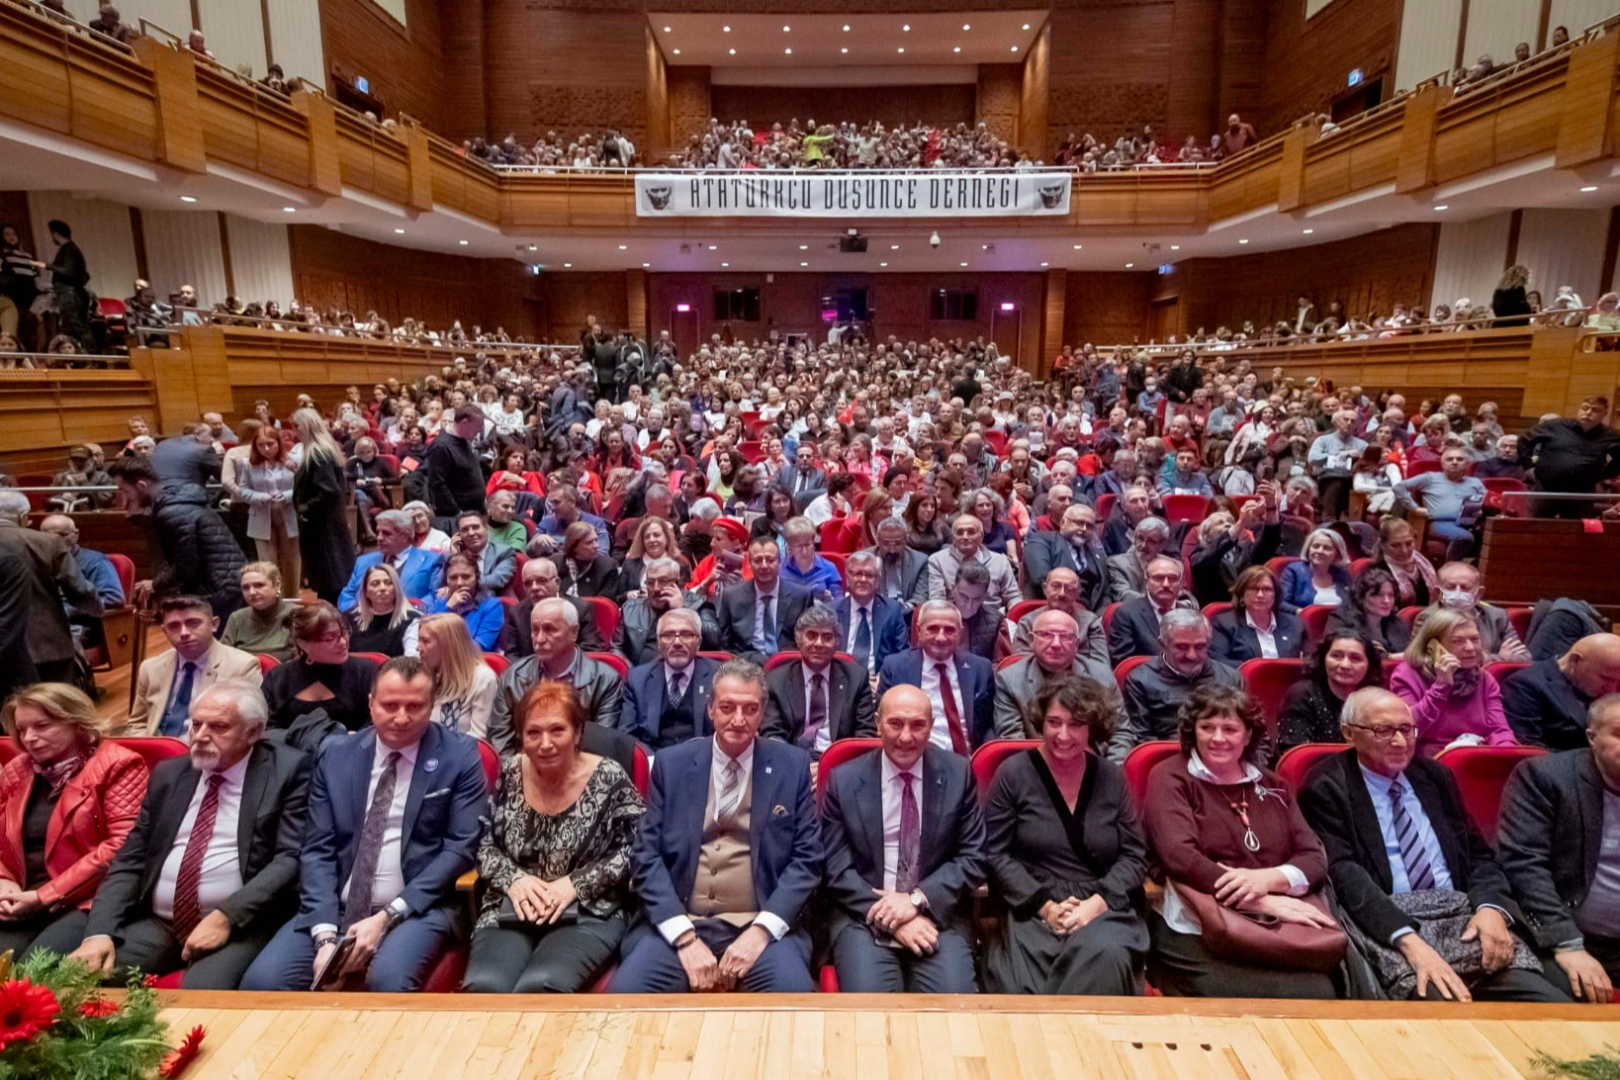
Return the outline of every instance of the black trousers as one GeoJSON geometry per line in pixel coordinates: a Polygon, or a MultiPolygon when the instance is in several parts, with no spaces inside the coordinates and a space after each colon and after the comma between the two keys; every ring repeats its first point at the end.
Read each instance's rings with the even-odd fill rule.
{"type": "Polygon", "coordinates": [[[30,919],[0,923],[0,953],[11,951],[16,959],[21,959],[30,951],[42,949],[62,955],[70,954],[81,944],[88,919],[88,910],[75,909],[64,913],[46,913],[30,919]]]}
{"type": "Polygon", "coordinates": [[[161,975],[185,967],[181,985],[187,990],[235,990],[249,967],[268,942],[275,928],[234,935],[224,946],[185,965],[181,956],[183,943],[177,941],[168,922],[151,916],[124,927],[122,943],[117,947],[115,973],[106,981],[111,985],[123,985],[132,969],[147,974],[161,975]]]}
{"type": "Polygon", "coordinates": [[[977,992],[972,948],[962,935],[952,929],[940,929],[935,952],[922,957],[905,948],[893,948],[877,943],[870,928],[864,924],[852,923],[839,933],[832,946],[834,965],[837,971],[840,991],[848,993],[936,993],[968,994],[977,992]]]}
{"type": "Polygon", "coordinates": [[[579,993],[588,990],[595,979],[611,964],[627,931],[627,921],[621,913],[605,920],[582,914],[575,924],[551,927],[537,926],[515,929],[487,926],[474,930],[463,991],[477,993],[579,993]]]}
{"type": "MultiPolygon", "coordinates": [[[[1519,969],[1507,969],[1488,976],[1478,981],[1469,988],[1474,1001],[1549,1003],[1570,1003],[1573,999],[1566,989],[1561,989],[1549,978],[1531,971],[1519,969]]],[[[1434,985],[1430,984],[1421,996],[1414,990],[1409,999],[1434,1002],[1447,1000],[1434,985]]],[[[1549,959],[1544,965],[1550,975],[1557,965],[1549,959]]],[[[1559,978],[1563,978],[1562,969],[1557,969],[1559,978]]],[[[1568,986],[1567,979],[1563,979],[1564,987],[1568,986]]]]}
{"type": "MultiPolygon", "coordinates": [[[[1613,983],[1620,984],[1620,939],[1608,938],[1596,935],[1586,935],[1584,939],[1586,951],[1600,963],[1613,983]]],[[[1541,954],[1546,981],[1570,999],[1574,1000],[1573,987],[1563,969],[1557,963],[1552,952],[1541,954]]]]}
{"type": "Polygon", "coordinates": [[[1159,914],[1150,913],[1149,924],[1152,948],[1148,963],[1149,978],[1155,987],[1169,996],[1301,999],[1333,999],[1339,996],[1331,977],[1317,972],[1268,969],[1241,964],[1215,957],[1208,951],[1199,935],[1181,933],[1171,930],[1159,914]]]}

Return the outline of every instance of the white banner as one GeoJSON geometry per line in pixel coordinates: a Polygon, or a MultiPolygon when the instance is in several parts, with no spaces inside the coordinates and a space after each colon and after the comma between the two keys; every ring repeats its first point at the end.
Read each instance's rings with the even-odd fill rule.
{"type": "Polygon", "coordinates": [[[640,173],[635,176],[638,217],[747,217],[950,218],[1066,215],[1070,210],[1071,173],[1022,171],[975,172],[933,171],[892,172],[877,170],[788,172],[771,170],[750,170],[737,172],[640,173]]]}

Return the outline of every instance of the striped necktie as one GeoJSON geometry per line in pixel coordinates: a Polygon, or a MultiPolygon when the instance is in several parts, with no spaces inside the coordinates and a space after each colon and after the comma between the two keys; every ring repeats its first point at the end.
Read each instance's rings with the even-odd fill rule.
{"type": "Polygon", "coordinates": [[[720,789],[716,798],[715,821],[721,825],[726,825],[739,809],[742,795],[742,770],[736,759],[728,759],[723,771],[720,789]]]}
{"type": "Polygon", "coordinates": [[[1397,781],[1390,785],[1389,792],[1392,825],[1405,869],[1410,890],[1415,892],[1436,889],[1436,882],[1426,849],[1421,843],[1417,824],[1407,812],[1403,804],[1405,790],[1402,784],[1397,781]]]}

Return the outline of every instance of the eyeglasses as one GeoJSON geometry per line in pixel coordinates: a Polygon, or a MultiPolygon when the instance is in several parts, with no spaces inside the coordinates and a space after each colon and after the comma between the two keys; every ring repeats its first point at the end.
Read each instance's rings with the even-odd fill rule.
{"type": "Polygon", "coordinates": [[[698,633],[690,630],[672,630],[670,631],[660,631],[657,636],[659,640],[668,640],[672,641],[689,640],[697,640],[702,636],[698,633]]]}
{"type": "Polygon", "coordinates": [[[1063,631],[1040,630],[1033,633],[1033,638],[1057,643],[1067,643],[1077,641],[1079,635],[1063,631]]]}
{"type": "Polygon", "coordinates": [[[1383,743],[1389,742],[1398,734],[1404,741],[1410,741],[1415,737],[1416,727],[1412,724],[1402,724],[1377,726],[1361,724],[1345,725],[1369,732],[1376,741],[1383,743]]]}

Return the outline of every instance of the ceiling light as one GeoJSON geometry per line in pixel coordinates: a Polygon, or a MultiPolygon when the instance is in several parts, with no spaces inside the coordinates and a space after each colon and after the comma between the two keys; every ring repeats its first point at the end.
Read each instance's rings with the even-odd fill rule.
{"type": "Polygon", "coordinates": [[[393,230],[395,234],[404,235],[406,231],[404,228],[397,227],[393,230]]]}
{"type": "Polygon", "coordinates": [[[708,246],[708,250],[713,251],[717,250],[717,245],[711,244],[708,246]]]}
{"type": "Polygon", "coordinates": [[[1595,185],[1586,185],[1579,189],[1581,193],[1589,193],[1597,191],[1598,187],[1595,185]]]}
{"type": "Polygon", "coordinates": [[[898,53],[902,54],[906,51],[904,47],[899,47],[897,50],[898,53]]]}
{"type": "Polygon", "coordinates": [[[728,25],[724,25],[722,28],[723,32],[730,33],[732,28],[728,25]]]}
{"type": "Polygon", "coordinates": [[[953,53],[959,53],[962,51],[960,45],[953,48],[953,53]]]}
{"type": "Polygon", "coordinates": [[[791,55],[793,51],[791,47],[787,47],[784,51],[786,55],[791,55]]]}
{"type": "Polygon", "coordinates": [[[809,263],[805,261],[801,261],[799,265],[802,267],[808,267],[809,263]]]}
{"type": "Polygon", "coordinates": [[[681,50],[678,48],[672,50],[673,54],[677,56],[681,54],[681,50]]]}
{"type": "Polygon", "coordinates": [[[849,51],[848,47],[841,47],[841,54],[847,54],[849,51]]]}
{"type": "Polygon", "coordinates": [[[618,245],[618,249],[622,251],[627,249],[627,245],[623,244],[618,245]]]}
{"type": "Polygon", "coordinates": [[[783,33],[790,32],[791,28],[789,25],[783,25],[783,33]]]}
{"type": "Polygon", "coordinates": [[[1448,209],[1448,204],[1440,204],[1433,207],[1434,211],[1439,212],[1444,211],[1448,209]]]}
{"type": "Polygon", "coordinates": [[[903,24],[902,28],[903,32],[910,32],[911,28],[910,24],[903,24]]]}
{"type": "Polygon", "coordinates": [[[1021,26],[1023,30],[1027,31],[1031,29],[1031,24],[1026,23],[1021,26]]]}
{"type": "Polygon", "coordinates": [[[799,244],[799,250],[804,251],[808,250],[808,244],[799,244]]]}
{"type": "Polygon", "coordinates": [[[662,30],[666,33],[672,32],[672,28],[669,26],[664,26],[662,30]]]}
{"type": "Polygon", "coordinates": [[[962,31],[969,31],[971,28],[971,24],[963,24],[962,31]]]}
{"type": "Polygon", "coordinates": [[[1237,241],[1239,245],[1245,245],[1249,243],[1249,240],[1246,238],[1242,238],[1237,241]]]}
{"type": "Polygon", "coordinates": [[[730,264],[729,262],[723,262],[720,264],[722,268],[729,268],[730,264]]]}
{"type": "Polygon", "coordinates": [[[195,203],[198,201],[196,197],[188,195],[180,195],[180,201],[190,204],[195,203]]]}
{"type": "Polygon", "coordinates": [[[1042,268],[1050,266],[1049,262],[1044,262],[1044,261],[1039,264],[1042,268]]]}
{"type": "Polygon", "coordinates": [[[1134,262],[1129,262],[1125,264],[1125,268],[1128,269],[1134,268],[1134,262]]]}
{"type": "Polygon", "coordinates": [[[735,48],[728,49],[729,55],[736,55],[737,51],[735,48]]]}
{"type": "Polygon", "coordinates": [[[563,265],[564,268],[572,268],[572,262],[565,262],[563,265]]]}
{"type": "Polygon", "coordinates": [[[650,268],[650,262],[645,262],[641,264],[644,269],[650,268]]]}
{"type": "Polygon", "coordinates": [[[888,262],[884,261],[879,263],[880,268],[886,268],[889,264],[888,262]]]}
{"type": "Polygon", "coordinates": [[[897,243],[895,244],[891,244],[891,250],[900,250],[901,245],[897,243]]]}
{"type": "Polygon", "coordinates": [[[1012,45],[1010,51],[1014,53],[1018,52],[1020,48],[1016,45],[1012,45]]]}
{"type": "Polygon", "coordinates": [[[1315,232],[1313,228],[1307,228],[1302,230],[1302,235],[1311,235],[1315,232]]]}
{"type": "Polygon", "coordinates": [[[1074,244],[1073,247],[1074,250],[1081,250],[1083,245],[1079,244],[1074,244]]]}
{"type": "Polygon", "coordinates": [[[960,267],[964,268],[968,267],[969,263],[964,261],[959,263],[960,267]]]}
{"type": "Polygon", "coordinates": [[[849,32],[851,29],[850,25],[844,24],[841,29],[845,32],[849,32]]]}
{"type": "Polygon", "coordinates": [[[528,250],[532,252],[538,250],[537,245],[532,245],[532,244],[528,246],[528,250]]]}
{"type": "Polygon", "coordinates": [[[292,206],[286,206],[282,208],[284,213],[297,213],[297,208],[292,206]]]}
{"type": "Polygon", "coordinates": [[[458,242],[461,246],[465,246],[469,245],[470,241],[466,239],[462,239],[458,242]]]}
{"type": "Polygon", "coordinates": [[[1170,245],[1170,250],[1176,251],[1180,250],[1181,245],[1170,245]]]}

